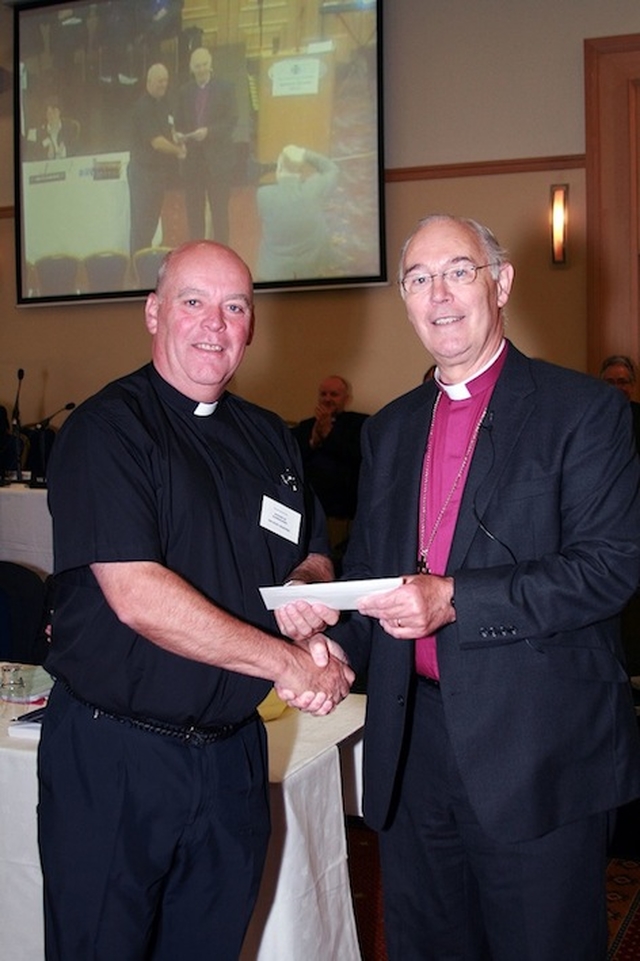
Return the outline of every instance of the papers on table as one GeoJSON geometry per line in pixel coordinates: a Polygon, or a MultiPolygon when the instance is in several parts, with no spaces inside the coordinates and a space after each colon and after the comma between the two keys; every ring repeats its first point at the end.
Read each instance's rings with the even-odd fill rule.
{"type": "Polygon", "coordinates": [[[364,597],[393,590],[403,583],[403,577],[384,578],[312,583],[283,586],[260,587],[260,593],[267,609],[271,610],[301,598],[311,603],[318,602],[337,610],[356,610],[358,600],[364,597]]]}
{"type": "Polygon", "coordinates": [[[39,740],[41,729],[41,724],[46,707],[41,707],[17,717],[9,722],[8,731],[9,736],[39,740]]]}

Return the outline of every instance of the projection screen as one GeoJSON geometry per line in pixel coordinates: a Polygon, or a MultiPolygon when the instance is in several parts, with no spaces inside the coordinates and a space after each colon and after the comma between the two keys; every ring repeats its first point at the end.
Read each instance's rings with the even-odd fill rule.
{"type": "Polygon", "coordinates": [[[213,239],[232,246],[249,263],[258,289],[279,290],[385,283],[381,78],[381,0],[112,0],[53,3],[15,3],[15,119],[17,279],[19,305],[140,297],[153,288],[159,260],[165,251],[192,239],[213,239]]]}

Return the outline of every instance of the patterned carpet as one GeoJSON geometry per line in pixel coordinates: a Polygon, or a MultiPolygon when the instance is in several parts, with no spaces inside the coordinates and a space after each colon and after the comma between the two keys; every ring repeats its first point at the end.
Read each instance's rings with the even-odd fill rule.
{"type": "Polygon", "coordinates": [[[360,819],[348,818],[347,831],[349,866],[356,924],[361,948],[362,961],[387,961],[382,920],[382,897],[376,833],[365,827],[360,819]]]}
{"type": "Polygon", "coordinates": [[[638,961],[640,955],[640,861],[616,858],[610,861],[607,870],[607,902],[609,929],[609,949],[606,961],[638,961]]]}
{"type": "MultiPolygon", "coordinates": [[[[350,870],[355,914],[363,961],[387,961],[382,920],[382,900],[376,835],[356,819],[349,819],[347,832],[350,870]]],[[[607,871],[607,901],[609,932],[609,948],[606,961],[640,961],[640,861],[614,857],[609,863],[607,871]]]]}

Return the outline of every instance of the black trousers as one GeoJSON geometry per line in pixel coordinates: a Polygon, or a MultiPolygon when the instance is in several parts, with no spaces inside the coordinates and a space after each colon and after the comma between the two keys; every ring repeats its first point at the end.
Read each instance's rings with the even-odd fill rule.
{"type": "Polygon", "coordinates": [[[605,871],[609,816],[605,813],[564,825],[542,837],[511,844],[485,835],[470,805],[449,743],[440,692],[418,681],[412,729],[397,812],[389,829],[380,833],[385,926],[390,961],[563,961],[605,961],[607,948],[605,871]]]}
{"type": "Polygon", "coordinates": [[[56,683],[49,702],[39,750],[39,778],[38,833],[44,881],[46,959],[50,961],[207,961],[237,961],[245,931],[256,899],[269,837],[268,778],[265,731],[260,721],[249,724],[228,739],[200,748],[160,735],[143,732],[111,719],[97,717],[56,683]]]}
{"type": "Polygon", "coordinates": [[[228,171],[212,170],[203,150],[197,145],[192,145],[185,161],[184,174],[185,206],[190,240],[200,240],[205,238],[205,200],[209,200],[213,238],[217,243],[228,244],[230,235],[229,210],[231,187],[231,176],[228,171]]]}
{"type": "Polygon", "coordinates": [[[130,163],[128,169],[128,178],[130,198],[130,246],[132,256],[136,251],[150,246],[157,229],[162,210],[167,182],[167,178],[163,172],[157,172],[130,163]]]}

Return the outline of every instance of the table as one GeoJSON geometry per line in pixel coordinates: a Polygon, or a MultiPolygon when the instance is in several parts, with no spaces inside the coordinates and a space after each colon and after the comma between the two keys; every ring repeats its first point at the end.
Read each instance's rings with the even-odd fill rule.
{"type": "Polygon", "coordinates": [[[25,255],[32,264],[45,255],[66,254],[82,258],[94,253],[106,250],[117,250],[129,254],[129,231],[130,211],[127,172],[129,156],[127,152],[40,161],[32,161],[21,164],[25,255]]]}
{"type": "MultiPolygon", "coordinates": [[[[358,812],[361,731],[364,720],[365,695],[352,694],[328,718],[315,718],[288,710],[283,716],[266,724],[270,757],[269,769],[273,830],[259,898],[241,956],[241,961],[311,961],[360,961],[347,867],[341,775],[341,756],[345,772],[356,773],[347,813],[358,812]]],[[[36,741],[7,736],[8,720],[25,710],[25,706],[0,702],[0,929],[3,945],[11,945],[10,961],[43,961],[42,886],[36,838],[36,741]]]]}
{"type": "Polygon", "coordinates": [[[17,562],[33,569],[43,576],[51,573],[53,568],[52,524],[47,505],[47,492],[43,489],[31,489],[27,485],[14,483],[9,486],[0,488],[0,560],[17,562]]]}

